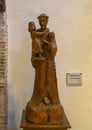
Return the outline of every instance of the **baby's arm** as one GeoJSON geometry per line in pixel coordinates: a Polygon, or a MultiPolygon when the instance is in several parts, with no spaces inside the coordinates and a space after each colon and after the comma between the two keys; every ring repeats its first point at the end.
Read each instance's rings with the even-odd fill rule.
{"type": "Polygon", "coordinates": [[[48,32],[47,28],[45,31],[41,32],[34,31],[34,35],[37,36],[42,36],[46,33],[48,32]]]}

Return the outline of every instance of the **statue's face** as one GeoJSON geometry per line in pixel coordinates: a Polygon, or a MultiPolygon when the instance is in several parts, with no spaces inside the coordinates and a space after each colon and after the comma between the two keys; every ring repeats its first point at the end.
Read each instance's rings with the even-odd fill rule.
{"type": "Polygon", "coordinates": [[[32,31],[36,30],[36,27],[34,22],[30,22],[28,25],[28,30],[29,32],[32,31]]]}
{"type": "Polygon", "coordinates": [[[48,19],[45,17],[40,17],[39,19],[39,23],[41,27],[41,29],[43,29],[47,28],[48,19]]]}
{"type": "Polygon", "coordinates": [[[36,30],[35,24],[33,23],[31,24],[30,24],[29,28],[32,30],[36,30]]]}

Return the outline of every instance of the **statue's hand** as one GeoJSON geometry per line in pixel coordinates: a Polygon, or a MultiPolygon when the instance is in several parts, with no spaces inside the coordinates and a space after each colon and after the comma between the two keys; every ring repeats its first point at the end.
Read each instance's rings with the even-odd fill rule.
{"type": "Polygon", "coordinates": [[[49,33],[49,29],[47,27],[45,30],[46,33],[49,33]]]}
{"type": "Polygon", "coordinates": [[[38,63],[34,58],[34,57],[31,58],[32,66],[36,69],[38,65],[38,63]]]}
{"type": "Polygon", "coordinates": [[[50,36],[51,38],[55,37],[55,36],[54,32],[50,32],[50,36]]]}

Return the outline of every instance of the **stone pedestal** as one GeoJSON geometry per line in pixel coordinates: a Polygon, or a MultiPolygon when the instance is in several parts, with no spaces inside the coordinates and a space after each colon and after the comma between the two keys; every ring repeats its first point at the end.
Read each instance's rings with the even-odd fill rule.
{"type": "Polygon", "coordinates": [[[41,125],[37,125],[30,123],[26,121],[26,112],[23,110],[21,121],[20,128],[23,128],[23,130],[69,130],[67,129],[71,128],[71,126],[65,114],[64,115],[61,121],[62,122],[60,122],[56,124],[49,124],[45,125],[47,124],[41,125]]]}

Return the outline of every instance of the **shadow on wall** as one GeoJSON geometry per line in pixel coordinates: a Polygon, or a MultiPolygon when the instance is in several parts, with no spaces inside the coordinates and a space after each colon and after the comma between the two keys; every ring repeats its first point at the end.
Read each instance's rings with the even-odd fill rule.
{"type": "Polygon", "coordinates": [[[14,50],[10,52],[11,54],[9,55],[10,59],[9,57],[10,61],[10,66],[11,66],[10,70],[12,75],[11,80],[14,82],[12,83],[16,83],[19,84],[17,83],[21,84],[23,81],[27,83],[28,79],[29,79],[28,76],[29,78],[28,74],[29,76],[29,71],[31,67],[30,60],[31,56],[29,56],[28,52],[29,54],[29,46],[26,40],[27,39],[23,39],[19,46],[15,48],[13,48],[14,50]]]}
{"type": "Polygon", "coordinates": [[[18,92],[15,94],[20,94],[18,93],[22,94],[21,96],[23,95],[23,97],[21,98],[25,99],[24,98],[26,94],[28,95],[29,95],[28,92],[29,94],[29,90],[33,89],[32,88],[31,84],[33,83],[33,79],[34,71],[32,68],[31,61],[30,62],[31,56],[31,52],[30,54],[31,49],[29,41],[27,41],[27,38],[23,38],[20,44],[19,49],[18,47],[16,51],[16,49],[10,52],[9,58],[10,64],[9,62],[10,67],[9,70],[10,68],[9,76],[10,84],[14,85],[14,89],[18,92]],[[23,94],[25,94],[24,96],[23,94]]]}
{"type": "Polygon", "coordinates": [[[18,49],[14,48],[14,50],[10,50],[9,55],[9,59],[8,80],[8,130],[17,130],[19,129],[20,121],[22,110],[25,109],[26,103],[27,105],[28,100],[30,100],[33,89],[34,75],[34,70],[32,68],[31,61],[30,63],[31,55],[31,46],[29,42],[28,40],[27,42],[27,38],[23,38],[18,49]]]}
{"type": "Polygon", "coordinates": [[[8,96],[8,126],[8,130],[17,130],[17,126],[15,120],[15,106],[14,97],[12,96],[8,96]],[[10,103],[11,105],[11,107],[9,107],[10,103]]]}

